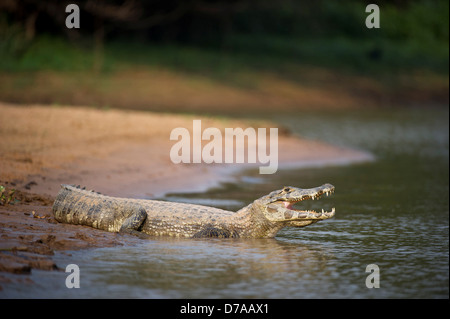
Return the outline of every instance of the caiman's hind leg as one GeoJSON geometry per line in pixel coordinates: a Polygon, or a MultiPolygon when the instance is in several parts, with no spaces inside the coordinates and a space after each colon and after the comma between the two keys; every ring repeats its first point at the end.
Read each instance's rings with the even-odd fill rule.
{"type": "Polygon", "coordinates": [[[147,217],[147,214],[145,210],[141,208],[134,213],[131,214],[123,223],[119,231],[120,233],[125,234],[129,234],[134,235],[141,238],[148,238],[148,235],[145,234],[140,231],[147,217]]]}
{"type": "Polygon", "coordinates": [[[219,238],[238,238],[239,236],[237,232],[232,231],[224,229],[217,228],[212,226],[206,226],[205,228],[193,235],[193,238],[214,238],[212,237],[219,238]]]}

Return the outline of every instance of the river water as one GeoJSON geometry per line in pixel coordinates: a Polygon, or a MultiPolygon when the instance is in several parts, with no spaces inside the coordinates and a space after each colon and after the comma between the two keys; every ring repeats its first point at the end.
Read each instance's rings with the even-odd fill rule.
{"type": "Polygon", "coordinates": [[[436,109],[424,110],[399,110],[310,113],[273,118],[301,136],[369,151],[376,155],[376,161],[362,164],[321,168],[280,170],[274,175],[259,175],[257,171],[249,171],[236,176],[236,182],[227,183],[203,193],[168,194],[166,199],[191,202],[236,210],[259,197],[284,186],[313,187],[328,182],[336,186],[335,194],[303,206],[328,209],[336,207],[335,218],[303,228],[291,228],[282,230],[275,239],[242,240],[226,239],[180,239],[158,238],[147,240],[138,239],[125,246],[71,252],[71,256],[59,252],[54,259],[59,267],[76,262],[80,270],[80,289],[69,289],[65,287],[66,272],[33,271],[31,278],[35,284],[24,287],[14,287],[8,294],[13,297],[154,298],[449,298],[449,110],[436,109]],[[379,273],[366,272],[367,265],[376,265],[379,273]],[[379,282],[379,288],[367,288],[366,281],[370,283],[379,282]]]}

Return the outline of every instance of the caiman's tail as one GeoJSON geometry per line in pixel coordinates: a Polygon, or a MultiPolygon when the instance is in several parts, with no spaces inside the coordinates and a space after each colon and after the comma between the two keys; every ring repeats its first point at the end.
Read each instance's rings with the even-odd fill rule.
{"type": "Polygon", "coordinates": [[[68,185],[61,185],[61,188],[56,198],[52,209],[56,220],[63,223],[84,225],[110,231],[117,231],[122,221],[115,218],[115,204],[113,198],[91,191],[80,188],[80,186],[68,185]]]}

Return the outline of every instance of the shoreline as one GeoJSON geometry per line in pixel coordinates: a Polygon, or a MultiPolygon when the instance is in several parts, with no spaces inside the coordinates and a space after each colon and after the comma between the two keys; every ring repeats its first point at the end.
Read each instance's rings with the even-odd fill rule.
{"type": "MultiPolygon", "coordinates": [[[[22,182],[18,184],[20,189],[24,191],[28,189],[39,194],[50,196],[56,196],[61,184],[76,184],[112,196],[148,199],[159,197],[164,197],[167,193],[186,192],[202,192],[214,187],[218,187],[223,182],[229,182],[234,180],[233,176],[249,170],[258,170],[260,163],[228,164],[209,164],[203,163],[175,164],[161,154],[164,148],[160,146],[158,155],[153,150],[148,143],[133,145],[127,145],[105,157],[79,159],[71,163],[65,164],[63,168],[48,168],[37,174],[30,175],[22,182]],[[152,156],[156,157],[151,161],[152,156]]],[[[347,148],[337,147],[317,141],[304,140],[294,136],[285,136],[280,138],[279,145],[280,149],[290,149],[279,154],[278,163],[278,170],[315,168],[346,165],[369,162],[374,160],[374,156],[367,152],[347,148]],[[296,152],[303,148],[305,152],[296,152]]],[[[170,153],[168,146],[164,154],[170,153]]]]}
{"type": "MultiPolygon", "coordinates": [[[[173,164],[169,157],[170,148],[175,142],[169,139],[171,129],[178,127],[192,127],[193,116],[172,115],[114,110],[100,110],[78,107],[53,107],[37,105],[26,107],[0,103],[0,113],[4,116],[0,120],[0,132],[4,138],[0,141],[0,184],[8,190],[15,189],[18,202],[13,205],[0,206],[0,284],[12,280],[7,273],[28,274],[34,269],[58,270],[51,257],[55,251],[65,251],[119,245],[135,239],[124,235],[106,232],[92,228],[62,224],[55,221],[51,212],[51,206],[61,184],[78,184],[110,196],[144,198],[162,197],[166,194],[186,191],[199,192],[217,186],[222,182],[233,180],[233,176],[244,170],[256,168],[261,164],[173,164]]],[[[283,133],[278,138],[279,153],[278,169],[286,169],[350,164],[374,160],[370,153],[331,145],[318,141],[313,141],[283,133]]],[[[206,127],[246,127],[260,125],[273,125],[273,123],[226,119],[218,119],[200,116],[206,127]]]]}
{"type": "MultiPolygon", "coordinates": [[[[222,131],[228,127],[273,127],[279,124],[265,121],[257,121],[216,118],[201,116],[146,113],[137,111],[103,110],[81,107],[56,107],[37,105],[20,107],[0,102],[0,113],[4,116],[0,120],[0,159],[0,184],[7,182],[16,189],[52,196],[56,196],[61,184],[77,184],[112,196],[149,198],[163,196],[166,192],[196,191],[215,186],[238,170],[258,168],[260,163],[250,164],[173,164],[169,155],[172,147],[176,142],[169,139],[172,129],[182,127],[191,130],[193,119],[201,118],[205,128],[214,127],[222,131]]],[[[281,127],[278,138],[278,169],[339,165],[369,161],[375,159],[370,153],[353,149],[334,146],[323,142],[305,139],[288,133],[281,127]]],[[[235,153],[236,143],[232,143],[234,148],[235,153]]]]}

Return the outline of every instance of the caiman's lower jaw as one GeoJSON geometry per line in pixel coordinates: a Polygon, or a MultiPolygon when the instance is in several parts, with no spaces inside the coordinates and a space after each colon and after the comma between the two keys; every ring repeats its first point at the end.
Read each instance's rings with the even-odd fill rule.
{"type": "Polygon", "coordinates": [[[333,216],[335,212],[335,208],[333,206],[332,210],[328,212],[323,210],[322,208],[321,212],[317,212],[314,210],[302,210],[296,209],[291,206],[294,204],[290,203],[289,204],[285,202],[284,202],[285,208],[291,211],[294,211],[300,213],[314,214],[315,216],[319,216],[322,214],[326,215],[329,214],[333,214],[333,216]]]}

